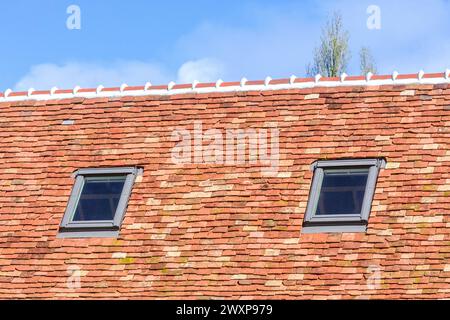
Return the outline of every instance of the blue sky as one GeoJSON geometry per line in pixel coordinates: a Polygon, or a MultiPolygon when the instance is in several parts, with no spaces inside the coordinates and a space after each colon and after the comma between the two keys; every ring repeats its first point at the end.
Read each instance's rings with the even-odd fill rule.
{"type": "Polygon", "coordinates": [[[345,26],[349,32],[352,57],[347,73],[359,74],[358,50],[362,46],[369,46],[375,58],[379,73],[392,73],[395,69],[401,73],[417,72],[422,69],[428,72],[441,72],[450,67],[450,0],[411,1],[385,0],[340,1],[244,0],[214,1],[210,0],[168,1],[45,0],[35,1],[16,0],[3,2],[0,12],[0,38],[2,42],[0,53],[0,91],[9,88],[21,90],[30,88],[43,89],[52,87],[69,88],[76,85],[94,87],[98,85],[113,86],[122,84],[139,85],[148,81],[156,83],[200,81],[237,80],[244,76],[249,79],[263,79],[268,75],[272,77],[305,76],[305,65],[311,60],[313,48],[318,44],[321,29],[329,14],[337,10],[342,14],[345,26]],[[66,27],[66,21],[70,16],[66,11],[70,5],[77,5],[81,11],[81,30],[71,30],[66,27]],[[370,15],[366,10],[372,4],[380,9],[380,29],[368,29],[366,22],[370,15]]]}

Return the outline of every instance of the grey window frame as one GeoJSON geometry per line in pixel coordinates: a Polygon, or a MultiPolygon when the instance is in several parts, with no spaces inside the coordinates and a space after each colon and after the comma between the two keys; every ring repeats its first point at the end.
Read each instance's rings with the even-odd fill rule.
{"type": "Polygon", "coordinates": [[[129,199],[136,177],[142,174],[142,168],[134,167],[113,167],[111,168],[87,168],[76,170],[72,175],[75,180],[63,218],[61,222],[58,237],[66,238],[87,237],[117,237],[119,233],[120,227],[124,218],[129,199]],[[126,176],[122,192],[114,215],[114,219],[107,221],[73,221],[73,219],[86,178],[97,177],[111,177],[121,175],[126,176]]]}
{"type": "Polygon", "coordinates": [[[373,197],[379,172],[381,168],[385,168],[387,161],[383,158],[374,158],[370,159],[354,159],[332,160],[319,160],[314,162],[311,166],[313,173],[313,177],[302,229],[302,233],[346,232],[366,232],[367,226],[372,204],[373,197]],[[369,169],[362,206],[360,214],[346,214],[324,215],[319,216],[315,214],[318,203],[325,169],[345,169],[350,170],[364,168],[369,169]]]}

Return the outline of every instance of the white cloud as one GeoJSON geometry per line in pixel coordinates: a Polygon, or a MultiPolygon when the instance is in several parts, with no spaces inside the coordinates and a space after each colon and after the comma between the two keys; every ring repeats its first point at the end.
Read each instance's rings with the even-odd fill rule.
{"type": "Polygon", "coordinates": [[[235,80],[245,76],[250,79],[261,79],[267,76],[276,77],[286,77],[294,73],[300,76],[304,73],[306,65],[311,55],[314,42],[320,31],[320,25],[302,18],[296,19],[289,14],[282,18],[275,16],[268,18],[263,26],[240,27],[219,25],[207,22],[200,25],[192,32],[181,37],[177,44],[177,50],[181,51],[192,57],[203,56],[213,57],[221,61],[225,67],[219,76],[225,80],[235,80]],[[317,30],[312,26],[317,25],[317,30]]]}
{"type": "MultiPolygon", "coordinates": [[[[90,63],[71,62],[59,65],[51,63],[39,64],[31,67],[28,73],[17,82],[14,89],[19,91],[31,88],[38,89],[48,89],[55,86],[59,88],[72,88],[78,85],[82,87],[96,87],[101,84],[106,87],[118,86],[125,82],[129,85],[138,85],[146,83],[148,81],[155,84],[162,84],[167,83],[175,78],[164,66],[157,64],[138,61],[119,61],[106,66],[102,64],[90,63]]],[[[177,73],[177,83],[190,83],[196,80],[203,82],[214,81],[218,79],[223,71],[223,65],[216,59],[203,58],[201,59],[188,61],[182,64],[177,73]]]]}
{"type": "Polygon", "coordinates": [[[159,65],[150,63],[135,61],[119,61],[111,64],[107,66],[98,64],[90,63],[71,62],[60,65],[49,63],[32,66],[29,72],[18,81],[15,86],[14,90],[27,90],[28,88],[43,89],[47,89],[55,86],[59,88],[72,88],[77,85],[84,87],[95,87],[99,85],[108,86],[118,86],[123,83],[131,85],[138,85],[143,84],[148,81],[155,83],[165,83],[170,81],[170,77],[165,69],[159,65]]]}
{"type": "Polygon", "coordinates": [[[178,78],[177,82],[182,83],[190,83],[196,80],[203,82],[213,82],[219,78],[224,71],[224,67],[218,60],[214,59],[205,58],[200,60],[189,61],[185,62],[178,70],[178,78]]]}

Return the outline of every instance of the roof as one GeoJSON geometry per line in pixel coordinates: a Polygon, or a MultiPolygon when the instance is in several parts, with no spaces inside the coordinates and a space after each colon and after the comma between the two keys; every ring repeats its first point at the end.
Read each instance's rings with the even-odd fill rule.
{"type": "Polygon", "coordinates": [[[202,86],[198,83],[194,89],[171,86],[158,89],[178,94],[141,94],[133,96],[131,88],[76,91],[34,92],[29,94],[10,93],[0,98],[0,298],[288,298],[450,298],[450,87],[447,73],[417,76],[379,76],[386,84],[367,85],[366,78],[320,79],[312,85],[311,80],[268,80],[269,91],[264,82],[224,83],[210,92],[197,92],[202,86]],[[374,158],[386,158],[387,165],[379,174],[367,230],[363,233],[301,233],[312,176],[310,165],[319,159],[374,158]],[[74,181],[72,173],[79,168],[136,166],[143,167],[143,174],[134,185],[119,237],[70,239],[57,238],[58,231],[74,181]],[[256,166],[248,164],[174,163],[170,156],[175,144],[172,134],[177,127],[193,133],[195,123],[201,123],[203,131],[211,129],[223,132],[230,128],[269,128],[276,125],[279,130],[279,169],[276,175],[266,176],[256,166]],[[111,96],[101,96],[106,92],[116,92],[111,96]]]}
{"type": "Polygon", "coordinates": [[[97,97],[109,97],[155,95],[170,95],[188,93],[231,92],[235,91],[268,90],[276,90],[294,88],[328,87],[347,86],[368,86],[391,85],[422,84],[450,83],[450,69],[446,69],[443,73],[425,73],[421,71],[416,74],[399,74],[395,71],[392,75],[375,75],[370,72],[363,76],[349,76],[344,73],[339,77],[323,77],[319,74],[312,78],[297,78],[294,74],[290,78],[280,79],[273,79],[268,76],[263,80],[249,81],[244,77],[240,81],[226,82],[220,79],[213,83],[202,83],[195,81],[189,84],[177,84],[173,81],[165,85],[153,85],[149,82],[142,86],[129,86],[125,83],[117,87],[111,87],[105,88],[102,84],[95,88],[82,88],[78,86],[72,89],[59,89],[55,86],[49,90],[36,90],[32,87],[26,91],[14,92],[9,88],[0,94],[0,101],[16,101],[33,99],[38,100],[60,99],[80,97],[90,98],[97,97]]]}

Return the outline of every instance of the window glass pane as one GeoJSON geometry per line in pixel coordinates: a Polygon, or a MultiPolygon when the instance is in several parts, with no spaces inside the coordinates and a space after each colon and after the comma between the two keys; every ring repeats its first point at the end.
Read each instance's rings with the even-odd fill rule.
{"type": "Polygon", "coordinates": [[[316,211],[316,215],[345,214],[360,214],[366,186],[369,171],[368,167],[367,169],[331,169],[325,170],[316,211]]]}
{"type": "Polygon", "coordinates": [[[86,177],[84,183],[76,210],[73,219],[73,221],[113,220],[123,188],[125,182],[126,176],[119,176],[115,177],[86,177]]]}

